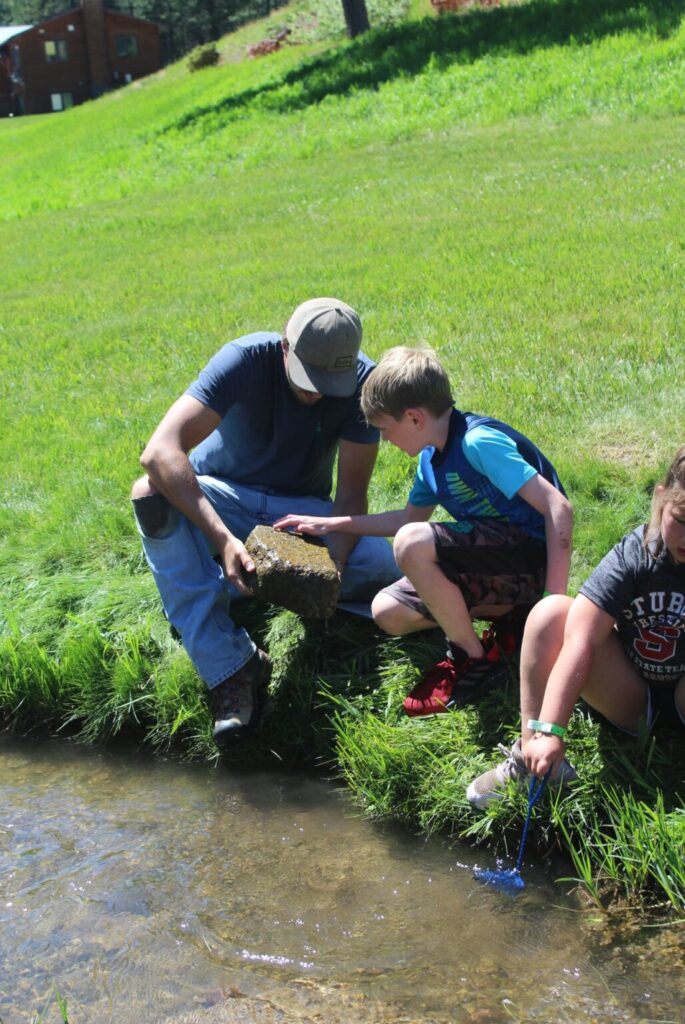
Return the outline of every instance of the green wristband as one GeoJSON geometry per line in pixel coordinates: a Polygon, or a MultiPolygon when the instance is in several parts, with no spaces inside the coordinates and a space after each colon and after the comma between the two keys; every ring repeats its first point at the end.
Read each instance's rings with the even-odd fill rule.
{"type": "Polygon", "coordinates": [[[544,722],[532,719],[528,719],[527,728],[537,732],[556,736],[563,739],[565,737],[567,730],[566,728],[553,723],[544,722]]]}

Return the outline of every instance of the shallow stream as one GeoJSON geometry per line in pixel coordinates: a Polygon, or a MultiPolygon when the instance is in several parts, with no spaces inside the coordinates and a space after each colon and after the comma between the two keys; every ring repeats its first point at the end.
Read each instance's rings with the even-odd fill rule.
{"type": "MultiPolygon", "coordinates": [[[[490,863],[487,853],[430,842],[359,819],[348,796],[325,780],[298,774],[165,763],[134,752],[100,752],[63,743],[36,744],[0,736],[0,1021],[4,1024],[30,1022],[55,986],[68,1002],[70,1024],[155,1024],[168,1018],[259,1024],[263,1022],[493,1024],[515,1021],[570,1022],[682,1022],[685,1003],[681,935],[662,929],[621,948],[597,917],[538,867],[524,865],[525,890],[513,898],[473,882],[473,863],[490,863]]],[[[46,1024],[61,1020],[54,1002],[45,1015],[46,1024]]]]}

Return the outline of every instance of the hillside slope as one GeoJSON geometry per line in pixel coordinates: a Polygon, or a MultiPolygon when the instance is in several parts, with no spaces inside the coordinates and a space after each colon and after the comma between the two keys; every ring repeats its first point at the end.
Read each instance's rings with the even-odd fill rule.
{"type": "MultiPolygon", "coordinates": [[[[408,22],[323,51],[321,42],[287,47],[268,58],[228,62],[191,75],[183,61],[127,88],[62,115],[0,122],[0,219],[141,194],[195,182],[230,177],[281,158],[304,162],[322,151],[340,152],[474,126],[530,117],[557,124],[584,117],[662,116],[684,112],[685,40],[682,0],[536,0],[528,4],[442,18],[408,22]]],[[[236,54],[236,40],[227,36],[223,49],[236,54]]]]}

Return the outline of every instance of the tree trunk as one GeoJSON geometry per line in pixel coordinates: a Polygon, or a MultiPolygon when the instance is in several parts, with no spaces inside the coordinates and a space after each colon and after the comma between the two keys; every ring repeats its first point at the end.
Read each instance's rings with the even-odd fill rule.
{"type": "Polygon", "coordinates": [[[370,26],[366,6],[365,0],[342,0],[342,4],[348,35],[353,38],[369,30],[370,26]]]}

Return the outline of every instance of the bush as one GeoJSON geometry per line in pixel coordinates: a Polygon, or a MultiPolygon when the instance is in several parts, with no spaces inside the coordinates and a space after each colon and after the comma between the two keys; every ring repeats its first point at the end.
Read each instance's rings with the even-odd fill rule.
{"type": "Polygon", "coordinates": [[[188,58],[188,66],[190,71],[194,72],[203,68],[217,65],[220,55],[213,43],[208,45],[197,48],[191,52],[188,58]]]}

